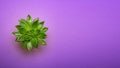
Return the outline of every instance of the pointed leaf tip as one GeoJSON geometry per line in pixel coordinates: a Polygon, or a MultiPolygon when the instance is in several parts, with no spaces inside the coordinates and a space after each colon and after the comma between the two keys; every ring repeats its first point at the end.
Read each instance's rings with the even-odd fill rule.
{"type": "Polygon", "coordinates": [[[37,18],[33,20],[33,24],[32,25],[34,29],[37,29],[39,23],[37,22],[39,22],[39,18],[37,18]]]}
{"type": "Polygon", "coordinates": [[[41,29],[43,26],[44,25],[44,21],[43,21],[39,23],[38,28],[39,29],[41,29]]]}
{"type": "Polygon", "coordinates": [[[29,13],[27,16],[27,19],[30,19],[31,17],[29,13]]]}
{"type": "Polygon", "coordinates": [[[27,21],[31,23],[32,22],[32,18],[28,13],[27,20],[27,21]]]}
{"type": "Polygon", "coordinates": [[[24,36],[22,34],[20,37],[19,35],[16,39],[17,42],[21,42],[24,41],[24,36]]]}
{"type": "Polygon", "coordinates": [[[33,23],[39,22],[39,18],[35,18],[33,21],[33,23]]]}
{"type": "Polygon", "coordinates": [[[21,35],[22,34],[18,31],[14,32],[11,33],[17,36],[21,35]]]}
{"type": "Polygon", "coordinates": [[[24,41],[22,45],[22,48],[27,48],[27,42],[24,41]]]}
{"type": "Polygon", "coordinates": [[[32,44],[33,43],[29,42],[28,41],[27,46],[28,51],[31,51],[32,49],[32,44]]]}
{"type": "Polygon", "coordinates": [[[46,32],[48,29],[49,28],[45,27],[41,30],[44,32],[46,32]]]}
{"type": "Polygon", "coordinates": [[[38,42],[43,45],[46,45],[46,43],[43,39],[39,38],[38,37],[38,42]]]}

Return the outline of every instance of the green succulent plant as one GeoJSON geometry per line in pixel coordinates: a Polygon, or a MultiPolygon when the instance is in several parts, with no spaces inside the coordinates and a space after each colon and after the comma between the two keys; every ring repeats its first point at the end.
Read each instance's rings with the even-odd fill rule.
{"type": "Polygon", "coordinates": [[[44,21],[41,21],[40,23],[39,18],[35,18],[33,21],[32,18],[30,15],[28,15],[26,20],[24,19],[20,19],[19,21],[19,25],[16,25],[17,30],[14,32],[12,32],[13,34],[17,36],[16,41],[17,42],[22,42],[22,48],[25,48],[29,50],[27,51],[31,51],[33,47],[35,48],[39,48],[38,47],[39,44],[44,45],[46,45],[46,43],[44,39],[47,37],[47,36],[45,32],[49,29],[48,28],[43,26],[44,25],[44,21]]]}

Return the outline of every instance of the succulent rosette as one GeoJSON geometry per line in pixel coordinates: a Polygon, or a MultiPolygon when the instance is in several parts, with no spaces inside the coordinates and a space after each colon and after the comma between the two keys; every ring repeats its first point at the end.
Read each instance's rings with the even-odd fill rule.
{"type": "Polygon", "coordinates": [[[46,27],[44,27],[44,21],[39,21],[39,18],[35,18],[33,21],[32,18],[30,15],[28,15],[26,20],[24,19],[20,19],[19,21],[19,25],[16,25],[17,30],[13,32],[12,33],[17,36],[16,41],[17,42],[22,42],[22,48],[25,48],[29,50],[27,51],[31,51],[33,47],[35,48],[39,48],[38,47],[39,44],[44,45],[46,45],[45,37],[46,39],[47,36],[45,32],[49,29],[46,27]]]}

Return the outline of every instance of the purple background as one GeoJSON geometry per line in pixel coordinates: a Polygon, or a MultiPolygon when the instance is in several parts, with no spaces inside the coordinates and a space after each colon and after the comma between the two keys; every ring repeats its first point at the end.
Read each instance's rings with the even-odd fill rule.
{"type": "Polygon", "coordinates": [[[0,68],[120,68],[120,0],[0,0],[0,68]],[[38,17],[40,17],[40,19],[45,21],[45,27],[46,25],[49,29],[47,33],[48,34],[48,38],[46,39],[47,43],[47,46],[43,47],[44,46],[38,48],[40,49],[33,49],[32,53],[25,52],[27,51],[20,48],[20,43],[15,42],[15,36],[11,34],[15,29],[15,25],[19,24],[18,23],[18,19],[22,18],[26,18],[27,14],[30,14],[33,18],[38,17]]]}

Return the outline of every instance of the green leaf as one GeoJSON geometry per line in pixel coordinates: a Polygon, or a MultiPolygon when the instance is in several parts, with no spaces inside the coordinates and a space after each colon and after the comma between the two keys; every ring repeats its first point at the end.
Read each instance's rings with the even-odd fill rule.
{"type": "Polygon", "coordinates": [[[19,21],[21,26],[25,26],[26,25],[26,21],[24,19],[20,19],[19,21]]]}
{"type": "Polygon", "coordinates": [[[32,45],[36,48],[38,48],[38,42],[36,38],[33,38],[31,41],[32,45]]]}
{"type": "Polygon", "coordinates": [[[40,36],[40,38],[45,39],[47,35],[45,33],[41,33],[40,36]]]}
{"type": "Polygon", "coordinates": [[[32,23],[32,18],[28,13],[27,20],[29,23],[32,23]]]}
{"type": "Polygon", "coordinates": [[[41,29],[43,27],[44,23],[44,21],[40,22],[38,25],[38,29],[41,29]]]}
{"type": "Polygon", "coordinates": [[[48,29],[49,28],[45,27],[41,29],[43,31],[41,32],[46,32],[48,29]]]}
{"type": "Polygon", "coordinates": [[[31,51],[32,49],[32,44],[33,43],[29,42],[28,41],[27,46],[28,51],[31,51]]]}
{"type": "Polygon", "coordinates": [[[33,23],[37,23],[36,22],[38,23],[39,22],[39,18],[35,18],[33,21],[33,23]]]}
{"type": "Polygon", "coordinates": [[[23,29],[24,28],[28,31],[29,31],[31,27],[30,26],[30,25],[26,20],[22,19],[20,21],[19,19],[20,25],[23,29]]]}
{"type": "Polygon", "coordinates": [[[27,48],[27,42],[24,41],[22,45],[22,48],[27,48]]]}
{"type": "Polygon", "coordinates": [[[38,42],[43,45],[46,45],[46,43],[43,39],[39,38],[38,37],[38,42]]]}
{"type": "Polygon", "coordinates": [[[18,31],[22,34],[23,34],[27,33],[26,29],[22,28],[18,31]]]}
{"type": "Polygon", "coordinates": [[[19,35],[16,39],[17,42],[21,42],[24,41],[24,36],[22,34],[20,37],[19,35]]]}
{"type": "Polygon", "coordinates": [[[21,35],[22,34],[18,31],[14,32],[12,32],[13,34],[17,36],[21,35]]]}
{"type": "Polygon", "coordinates": [[[16,28],[19,30],[23,28],[21,25],[16,25],[16,28]]]}
{"type": "Polygon", "coordinates": [[[39,20],[39,18],[36,18],[33,22],[33,23],[32,27],[33,25],[33,29],[37,29],[39,20]]]}
{"type": "Polygon", "coordinates": [[[16,27],[19,31],[21,33],[26,33],[27,27],[24,27],[20,25],[16,25],[16,27]]]}
{"type": "Polygon", "coordinates": [[[32,36],[28,35],[24,35],[25,42],[26,41],[30,41],[32,38],[32,36]]]}

